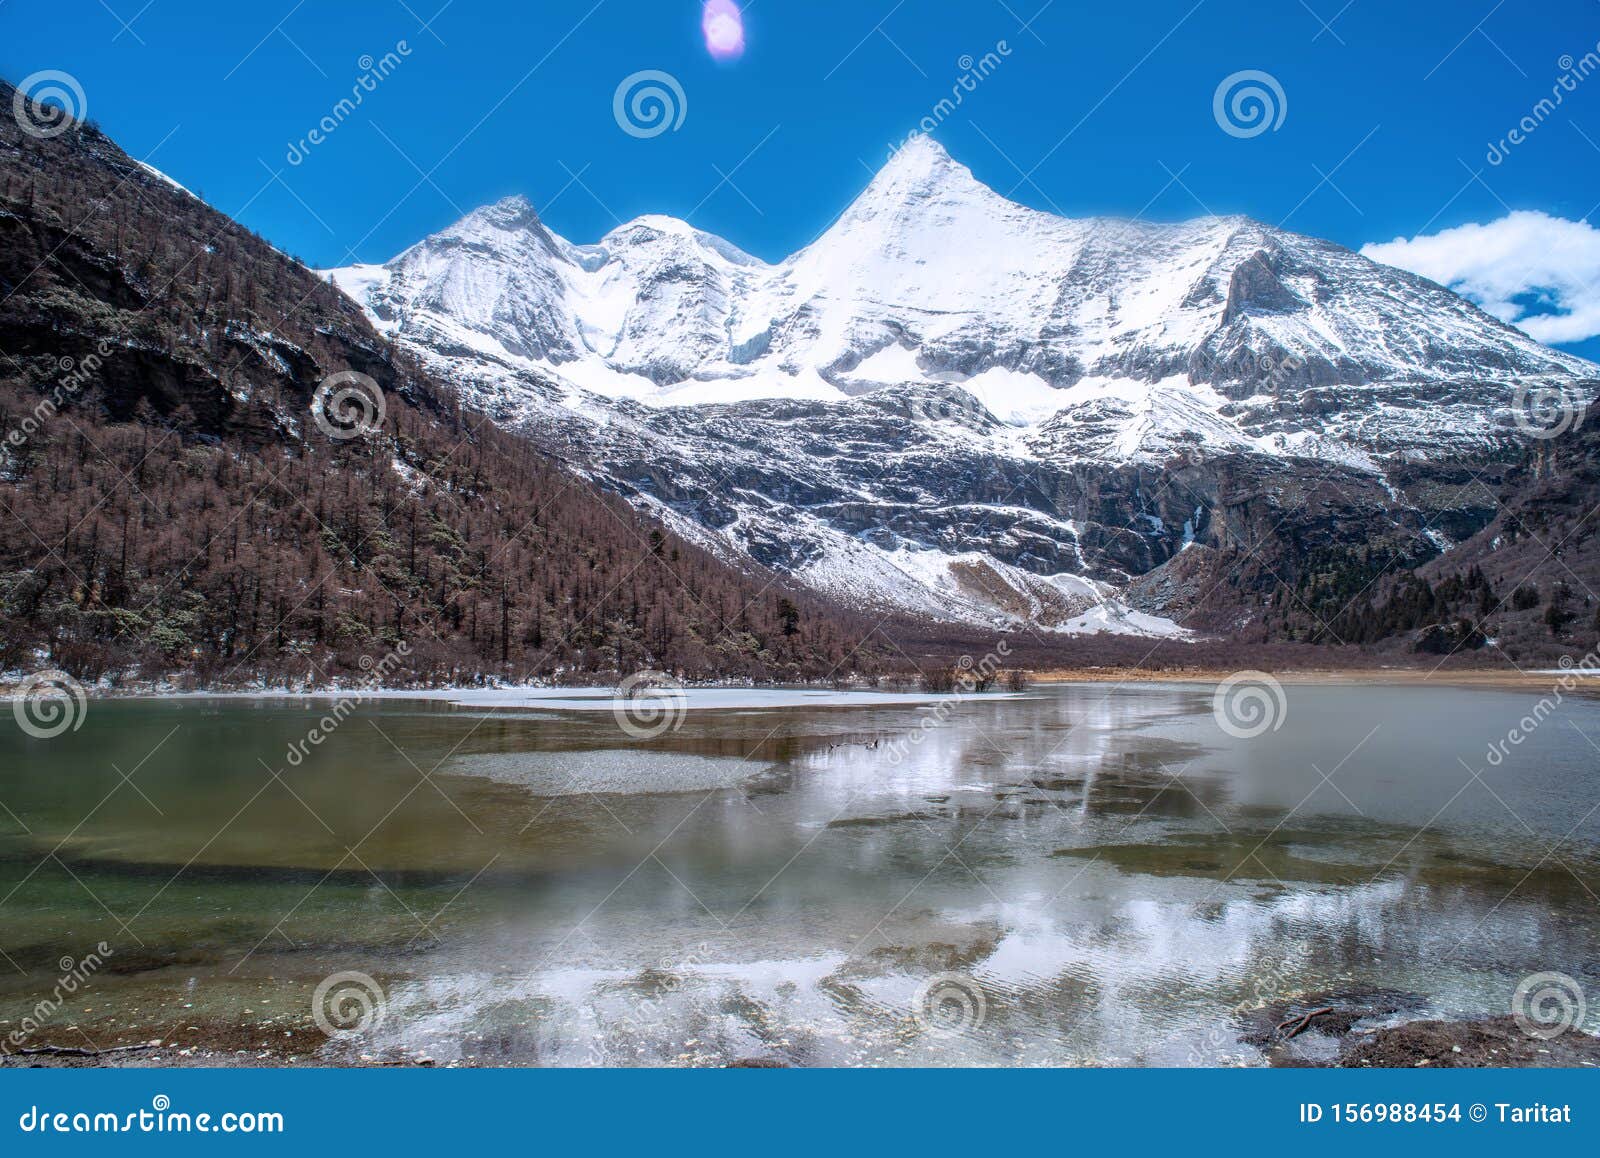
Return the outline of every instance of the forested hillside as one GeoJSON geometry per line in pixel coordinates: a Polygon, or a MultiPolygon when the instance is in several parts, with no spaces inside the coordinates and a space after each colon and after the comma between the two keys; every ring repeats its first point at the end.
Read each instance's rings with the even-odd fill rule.
{"type": "Polygon", "coordinates": [[[1480,531],[1421,565],[1408,566],[1374,549],[1356,567],[1313,569],[1297,588],[1279,590],[1274,601],[1281,617],[1272,624],[1289,637],[1317,643],[1346,643],[1459,660],[1476,657],[1502,665],[1507,659],[1519,666],[1548,666],[1563,656],[1577,658],[1600,644],[1600,461],[1600,403],[1574,416],[1570,429],[1553,438],[1532,441],[1521,463],[1462,479],[1461,488],[1492,514],[1480,531]]]}
{"type": "MultiPolygon", "coordinates": [[[[0,671],[59,665],[81,678],[182,676],[210,683],[359,676],[401,642],[408,654],[387,674],[390,681],[541,677],[663,668],[690,676],[815,677],[873,666],[875,649],[858,647],[872,625],[843,617],[756,568],[737,569],[673,535],[456,402],[452,391],[391,350],[344,296],[267,243],[132,159],[90,124],[47,138],[27,134],[8,116],[0,127],[0,671]]],[[[0,106],[11,108],[12,88],[0,82],[0,106]]]]}

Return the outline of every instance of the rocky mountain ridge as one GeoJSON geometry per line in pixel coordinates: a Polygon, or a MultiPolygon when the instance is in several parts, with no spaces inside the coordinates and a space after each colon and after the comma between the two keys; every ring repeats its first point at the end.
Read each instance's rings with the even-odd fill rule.
{"type": "Polygon", "coordinates": [[[1600,368],[1537,343],[1441,287],[1328,243],[1234,217],[1171,225],[1104,219],[1070,220],[1010,203],[983,186],[929,138],[905,147],[818,240],[773,265],[678,220],[649,216],[621,225],[592,246],[555,235],[522,197],[484,207],[384,264],[328,271],[383,332],[501,421],[578,460],[589,475],[712,549],[751,557],[855,606],[985,626],[1181,635],[1186,627],[1235,630],[1265,618],[1270,601],[1311,567],[1345,564],[1359,550],[1415,567],[1477,531],[1493,514],[1493,499],[1455,484],[1465,469],[1492,481],[1522,453],[1529,396],[1580,407],[1600,389],[1600,368]]]}

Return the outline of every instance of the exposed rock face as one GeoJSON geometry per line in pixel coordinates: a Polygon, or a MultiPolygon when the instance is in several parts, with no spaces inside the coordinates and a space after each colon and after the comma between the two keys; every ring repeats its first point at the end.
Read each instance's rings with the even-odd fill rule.
{"type": "Polygon", "coordinates": [[[1477,530],[1493,513],[1449,481],[1521,453],[1509,409],[1519,386],[1588,400],[1600,387],[1600,368],[1542,346],[1438,286],[1327,243],[1233,217],[1172,225],[1061,218],[1005,202],[926,138],[908,144],[817,242],[774,266],[673,218],[643,217],[584,247],[557,238],[520,198],[487,207],[384,264],[330,273],[396,341],[463,386],[480,406],[584,463],[592,474],[716,549],[742,552],[861,606],[910,609],[936,618],[1077,630],[1174,631],[1173,615],[1221,627],[1251,618],[1256,597],[1296,578],[1307,560],[1364,551],[1417,564],[1477,530]]]}
{"type": "Polygon", "coordinates": [[[1443,632],[1417,633],[1418,650],[1436,650],[1442,642],[1447,654],[1460,654],[1493,642],[1494,653],[1521,665],[1578,662],[1593,654],[1600,631],[1600,425],[1600,404],[1575,415],[1573,427],[1554,438],[1534,442],[1524,459],[1488,486],[1470,485],[1492,517],[1475,535],[1421,569],[1412,580],[1429,583],[1442,598],[1476,575],[1491,594],[1472,600],[1470,588],[1449,609],[1454,619],[1443,632]]]}
{"type": "Polygon", "coordinates": [[[1235,267],[1230,279],[1230,287],[1222,318],[1223,324],[1227,325],[1253,315],[1290,314],[1307,309],[1309,305],[1280,280],[1267,251],[1261,249],[1235,267]]]}

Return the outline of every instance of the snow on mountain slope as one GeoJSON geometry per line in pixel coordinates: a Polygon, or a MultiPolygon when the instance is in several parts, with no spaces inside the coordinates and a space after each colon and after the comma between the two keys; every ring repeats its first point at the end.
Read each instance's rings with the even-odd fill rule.
{"type": "Polygon", "coordinates": [[[1588,378],[1595,370],[1582,360],[1549,350],[1434,284],[1327,243],[1230,217],[1167,225],[1111,220],[1067,220],[1012,204],[985,188],[929,138],[904,147],[821,239],[774,267],[680,221],[651,215],[621,226],[592,246],[577,246],[549,232],[522,197],[483,208],[381,267],[360,266],[330,272],[390,332],[440,353],[550,371],[583,389],[668,406],[775,397],[830,399],[909,382],[947,382],[967,387],[1006,421],[1036,426],[1075,401],[1054,405],[1049,390],[1094,383],[1087,419],[1118,429],[1079,450],[1118,459],[1166,453],[1165,430],[1192,431],[1218,449],[1298,431],[1309,401],[1323,433],[1380,452],[1479,447],[1499,437],[1510,395],[1418,399],[1414,388],[1463,377],[1588,378]],[[1136,393],[1143,399],[1123,412],[1096,403],[1136,393]]]}
{"type": "Polygon", "coordinates": [[[898,607],[941,619],[1167,633],[1171,622],[1139,620],[1115,601],[1116,586],[1161,565],[1191,543],[1226,542],[1231,484],[1200,463],[1258,460],[1251,485],[1286,476],[1270,463],[1323,462],[1345,492],[1386,496],[1364,511],[1401,538],[1427,540],[1415,504],[1385,477],[1397,461],[1449,463],[1503,452],[1517,440],[1508,412],[1518,386],[1593,396],[1600,368],[1540,345],[1437,285],[1327,243],[1232,217],[1173,224],[1054,217],[1001,199],[926,137],[905,146],[822,236],[786,261],[770,265],[678,220],[650,215],[618,227],[594,245],[576,245],[551,232],[522,197],[484,207],[384,264],[328,271],[386,333],[456,381],[500,420],[528,426],[600,479],[738,549],[857,603],[898,607]]]}

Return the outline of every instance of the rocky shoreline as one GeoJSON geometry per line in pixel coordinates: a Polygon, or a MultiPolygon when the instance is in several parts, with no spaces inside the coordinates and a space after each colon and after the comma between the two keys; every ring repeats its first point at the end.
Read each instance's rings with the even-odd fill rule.
{"type": "Polygon", "coordinates": [[[1466,1019],[1423,1019],[1392,1022],[1395,1017],[1420,1009],[1426,1002],[1421,995],[1381,990],[1316,993],[1270,1004],[1250,1013],[1240,1040],[1261,1047],[1268,1065],[1278,1068],[1487,1068],[1600,1067],[1600,1038],[1574,1028],[1545,1037],[1528,1032],[1511,1014],[1466,1019]]]}
{"type": "MultiPolygon", "coordinates": [[[[1250,1013],[1238,1040],[1260,1047],[1264,1064],[1274,1068],[1600,1068],[1600,1038],[1574,1029],[1547,1039],[1529,1035],[1510,1015],[1458,1020],[1419,1020],[1375,1027],[1361,1023],[1388,1016],[1412,994],[1329,995],[1276,1003],[1250,1013]]],[[[349,1068],[516,1068],[538,1064],[501,1056],[439,1061],[425,1052],[389,1049],[376,1053],[361,1052],[358,1045],[329,1052],[329,1039],[316,1027],[204,1024],[174,1027],[159,1037],[92,1045],[86,1036],[74,1042],[69,1032],[0,1056],[0,1068],[272,1068],[333,1065],[349,1068]]],[[[725,1068],[790,1068],[781,1058],[730,1058],[721,1063],[725,1068]]]]}

